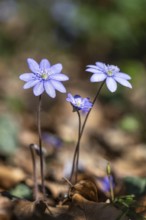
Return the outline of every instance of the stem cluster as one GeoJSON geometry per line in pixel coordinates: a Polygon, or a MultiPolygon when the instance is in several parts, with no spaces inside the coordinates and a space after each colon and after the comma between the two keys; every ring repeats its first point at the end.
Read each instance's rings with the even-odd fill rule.
{"type": "MultiPolygon", "coordinates": [[[[104,84],[104,81],[103,81],[98,90],[93,100],[92,104],[93,104],[91,109],[90,109],[87,114],[82,125],[81,120],[81,116],[79,110],[75,111],[77,112],[79,124],[78,129],[78,138],[74,153],[72,167],[70,178],[70,182],[76,182],[75,183],[77,182],[78,168],[79,162],[80,148],[80,144],[81,140],[85,127],[87,120],[92,109],[99,94],[104,84]],[[74,177],[74,181],[73,181],[73,177],[74,177]]],[[[38,143],[39,141],[39,148],[40,164],[41,182],[42,189],[43,195],[44,200],[45,198],[45,193],[44,174],[44,158],[42,148],[42,142],[41,123],[41,107],[42,97],[40,94],[38,104],[37,119],[38,137],[39,138],[38,143]]],[[[38,198],[38,191],[36,169],[36,163],[34,153],[33,145],[30,145],[30,147],[33,163],[34,181],[34,186],[35,190],[34,191],[36,201],[38,198]]]]}

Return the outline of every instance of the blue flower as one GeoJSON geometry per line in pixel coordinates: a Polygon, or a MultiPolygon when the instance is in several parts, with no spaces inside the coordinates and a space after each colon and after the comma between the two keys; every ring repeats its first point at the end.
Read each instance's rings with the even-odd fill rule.
{"type": "MultiPolygon", "coordinates": [[[[110,184],[108,176],[106,176],[99,179],[99,180],[101,184],[102,190],[104,192],[109,192],[110,190],[110,184]]],[[[115,187],[114,180],[112,176],[110,176],[110,180],[111,182],[113,187],[115,187]]]]}
{"type": "Polygon", "coordinates": [[[42,137],[43,140],[46,144],[51,145],[55,148],[57,149],[61,147],[62,145],[62,140],[58,137],[57,136],[50,133],[44,133],[43,132],[42,137]]]}
{"type": "Polygon", "coordinates": [[[107,87],[111,92],[115,92],[117,89],[117,82],[126,87],[131,88],[132,88],[132,86],[129,82],[128,80],[132,79],[131,78],[128,74],[122,73],[118,67],[113,65],[107,65],[101,62],[96,62],[95,65],[88,65],[86,71],[93,73],[93,74],[90,79],[91,82],[100,82],[105,80],[106,82],[107,87]]]}
{"type": "Polygon", "coordinates": [[[65,93],[66,91],[65,87],[63,85],[60,81],[65,81],[69,79],[68,76],[65,75],[61,73],[62,69],[62,64],[59,63],[51,66],[50,62],[46,59],[42,59],[39,65],[34,59],[30,58],[28,58],[27,61],[29,68],[31,71],[31,73],[25,73],[21,74],[19,78],[24,81],[26,82],[23,88],[26,89],[33,87],[33,92],[35,96],[39,96],[40,95],[45,91],[50,97],[55,98],[56,96],[56,91],[54,90],[58,90],[60,92],[65,93]]]}
{"type": "Polygon", "coordinates": [[[92,102],[88,100],[90,99],[88,98],[82,98],[81,96],[77,95],[73,96],[69,93],[66,99],[67,101],[71,103],[73,107],[73,111],[77,111],[81,110],[83,113],[87,113],[92,107],[92,102]]]}

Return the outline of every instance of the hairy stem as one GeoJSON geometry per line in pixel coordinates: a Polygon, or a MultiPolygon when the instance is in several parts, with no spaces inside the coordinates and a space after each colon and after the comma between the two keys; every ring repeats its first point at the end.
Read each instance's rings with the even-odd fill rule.
{"type": "Polygon", "coordinates": [[[85,126],[90,113],[93,108],[93,107],[96,101],[103,86],[105,82],[106,81],[103,81],[98,90],[94,98],[92,103],[93,105],[92,107],[88,112],[86,116],[83,124],[82,127],[80,134],[80,140],[84,131],[85,126]]]}
{"type": "Polygon", "coordinates": [[[38,192],[37,177],[36,163],[35,154],[35,149],[34,144],[30,144],[29,146],[31,154],[32,160],[33,170],[33,174],[34,188],[34,199],[37,200],[38,198],[38,192]]]}
{"type": "Polygon", "coordinates": [[[78,168],[79,162],[80,148],[80,139],[81,125],[81,116],[79,111],[77,111],[79,123],[78,136],[77,150],[76,157],[75,172],[75,182],[77,182],[77,178],[78,168]]]}
{"type": "Polygon", "coordinates": [[[79,153],[80,139],[81,125],[81,118],[80,113],[79,111],[75,111],[77,112],[79,124],[78,129],[78,138],[74,153],[72,167],[70,178],[70,181],[72,181],[73,175],[75,171],[75,183],[77,180],[78,164],[79,158],[79,153]]]}
{"type": "Polygon", "coordinates": [[[79,130],[77,143],[75,149],[73,160],[73,163],[71,173],[70,178],[69,178],[71,182],[73,175],[75,170],[75,183],[77,180],[77,174],[78,166],[79,156],[80,144],[81,138],[83,134],[85,126],[87,122],[87,120],[92,109],[103,86],[105,82],[106,81],[103,81],[98,90],[94,98],[92,104],[93,102],[93,105],[91,109],[90,109],[86,115],[85,119],[81,128],[81,121],[79,111],[77,111],[79,119],[79,130]],[[75,167],[76,164],[76,169],[75,167]]]}
{"type": "Polygon", "coordinates": [[[40,94],[39,99],[38,106],[37,121],[38,133],[39,141],[40,157],[40,165],[41,179],[42,189],[44,199],[45,197],[45,192],[44,177],[44,167],[43,158],[42,145],[42,141],[41,126],[41,103],[42,97],[40,94]]]}

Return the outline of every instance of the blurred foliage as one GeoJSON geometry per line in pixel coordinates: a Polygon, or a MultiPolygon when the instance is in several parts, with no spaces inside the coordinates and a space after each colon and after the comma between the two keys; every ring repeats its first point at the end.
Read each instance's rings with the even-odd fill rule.
{"type": "Polygon", "coordinates": [[[94,0],[90,1],[54,0],[46,1],[48,0],[32,0],[28,1],[2,0],[0,3],[1,10],[0,11],[0,21],[2,25],[0,29],[0,53],[3,54],[7,51],[9,53],[16,50],[19,51],[19,47],[26,47],[26,49],[36,47],[39,49],[48,50],[57,48],[69,49],[70,53],[75,52],[77,57],[81,52],[79,48],[84,46],[85,48],[84,52],[97,58],[108,59],[134,58],[139,59],[145,57],[145,50],[146,48],[145,43],[146,34],[145,30],[146,26],[146,16],[145,12],[146,2],[145,0],[117,0],[96,1],[94,0]],[[18,27],[17,31],[11,35],[7,35],[8,30],[5,25],[9,25],[15,25],[18,27]],[[50,47],[46,48],[48,44],[50,47]]]}
{"type": "Polygon", "coordinates": [[[122,196],[115,198],[115,199],[114,203],[116,207],[121,208],[122,212],[121,216],[115,220],[118,220],[123,219],[121,218],[126,215],[130,218],[128,219],[139,220],[144,220],[145,218],[140,214],[135,212],[135,208],[139,205],[136,203],[135,196],[133,195],[125,195],[127,196],[122,196]]]}
{"type": "Polygon", "coordinates": [[[1,115],[0,118],[0,153],[5,156],[11,155],[14,154],[17,149],[17,139],[18,129],[18,125],[15,119],[13,118],[9,115],[1,115]]]}
{"type": "MultiPolygon", "coordinates": [[[[123,72],[127,72],[132,78],[133,90],[129,92],[122,89],[119,85],[118,90],[113,96],[104,88],[104,93],[109,102],[122,109],[126,108],[129,115],[128,108],[129,94],[133,94],[132,100],[135,104],[134,112],[140,105],[144,109],[146,106],[146,102],[144,102],[143,95],[146,91],[145,86],[146,81],[145,77],[146,47],[145,41],[146,37],[146,15],[145,11],[146,5],[146,0],[89,0],[31,0],[27,1],[7,0],[0,0],[0,75],[3,79],[17,76],[17,81],[19,72],[27,68],[25,62],[27,57],[32,57],[38,60],[46,56],[52,62],[62,62],[70,76],[77,77],[82,80],[82,75],[86,65],[97,61],[102,61],[111,64],[119,65],[123,72]],[[7,72],[3,70],[3,62],[5,62],[7,72]]],[[[21,112],[24,107],[21,98],[19,97],[18,90],[13,91],[2,83],[3,89],[1,95],[10,112],[21,112]]],[[[134,113],[134,116],[127,116],[121,123],[122,128],[130,130],[137,130],[139,125],[139,117],[133,118],[138,114],[134,113]]],[[[89,74],[85,74],[84,79],[89,78],[89,74]]],[[[144,131],[146,130],[146,123],[143,123],[144,131]]],[[[145,115],[143,112],[142,121],[145,115]]],[[[93,86],[93,91],[97,88],[93,86]]],[[[6,80],[3,82],[6,84],[6,80]]],[[[12,142],[10,145],[13,146],[12,142]]]]}
{"type": "Polygon", "coordinates": [[[12,96],[8,96],[5,98],[5,102],[10,110],[10,111],[19,112],[23,112],[21,111],[25,108],[23,100],[22,100],[18,97],[14,96],[16,97],[12,96]]]}
{"type": "Polygon", "coordinates": [[[130,193],[128,194],[133,194],[138,197],[140,197],[140,196],[145,194],[146,192],[146,180],[145,178],[133,177],[132,177],[128,176],[130,177],[125,177],[124,179],[125,189],[126,187],[126,192],[130,193]]]}
{"type": "Polygon", "coordinates": [[[14,196],[25,199],[30,199],[32,196],[32,192],[30,188],[26,185],[22,183],[18,185],[14,188],[10,190],[10,193],[14,196]]]}
{"type": "Polygon", "coordinates": [[[129,132],[138,132],[140,128],[140,123],[138,119],[134,116],[130,115],[129,116],[127,115],[124,117],[123,117],[119,123],[121,128],[126,131],[129,132]]]}

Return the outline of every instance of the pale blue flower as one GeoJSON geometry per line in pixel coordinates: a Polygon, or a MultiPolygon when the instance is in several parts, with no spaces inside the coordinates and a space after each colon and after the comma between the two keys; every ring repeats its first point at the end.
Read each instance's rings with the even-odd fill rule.
{"type": "Polygon", "coordinates": [[[91,101],[89,101],[89,98],[82,98],[81,96],[77,95],[71,96],[73,95],[69,93],[66,99],[66,101],[70,102],[71,103],[73,107],[73,111],[78,111],[80,110],[84,113],[86,113],[92,108],[92,104],[93,105],[91,101]]]}
{"type": "Polygon", "coordinates": [[[27,61],[29,68],[31,71],[31,73],[25,73],[21,74],[19,78],[24,81],[26,82],[23,88],[26,89],[33,87],[33,92],[35,96],[39,96],[40,95],[45,91],[50,97],[55,98],[56,96],[56,91],[54,90],[57,90],[62,93],[64,93],[67,91],[66,90],[64,86],[61,82],[61,81],[65,81],[69,79],[66,75],[61,73],[62,69],[62,64],[59,63],[51,66],[50,62],[46,59],[42,59],[39,65],[34,59],[30,58],[28,58],[27,61]]]}
{"type": "Polygon", "coordinates": [[[129,88],[132,88],[132,86],[129,82],[128,80],[132,79],[131,78],[128,74],[120,72],[120,70],[117,66],[111,65],[107,65],[101,62],[96,62],[95,65],[88,65],[86,71],[93,73],[93,74],[90,79],[91,82],[98,82],[105,81],[108,89],[112,92],[115,92],[117,89],[117,82],[122,85],[129,88]]]}

